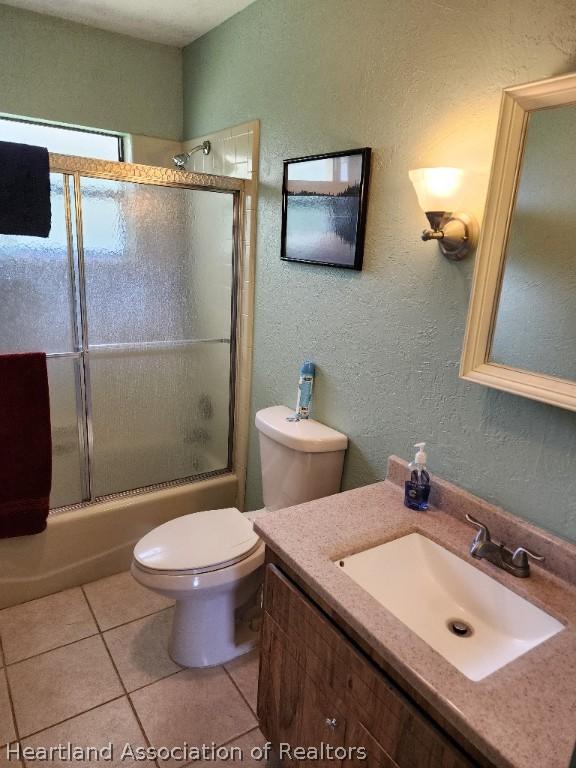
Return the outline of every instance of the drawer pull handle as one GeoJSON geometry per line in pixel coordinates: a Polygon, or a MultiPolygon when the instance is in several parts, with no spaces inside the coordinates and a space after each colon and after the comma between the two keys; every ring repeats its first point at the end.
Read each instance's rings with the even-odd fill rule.
{"type": "Polygon", "coordinates": [[[337,722],[336,718],[326,718],[326,725],[333,730],[337,728],[337,722]]]}

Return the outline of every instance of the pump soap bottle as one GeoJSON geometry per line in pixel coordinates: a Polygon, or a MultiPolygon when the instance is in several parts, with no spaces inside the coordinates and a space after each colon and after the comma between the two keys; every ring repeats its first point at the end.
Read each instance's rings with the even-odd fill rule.
{"type": "Polygon", "coordinates": [[[418,443],[414,446],[417,450],[414,461],[409,464],[408,468],[411,472],[410,480],[405,481],[405,493],[404,502],[405,506],[411,509],[419,511],[424,511],[429,508],[428,501],[430,490],[430,477],[426,467],[427,455],[424,450],[426,443],[418,443]]]}

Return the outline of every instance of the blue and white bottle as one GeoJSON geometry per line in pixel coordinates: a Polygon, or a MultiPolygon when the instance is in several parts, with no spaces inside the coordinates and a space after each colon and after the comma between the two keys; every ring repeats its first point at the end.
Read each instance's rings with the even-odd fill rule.
{"type": "Polygon", "coordinates": [[[315,372],[315,365],[310,361],[305,361],[301,366],[298,389],[298,397],[296,411],[297,419],[308,419],[310,414],[313,387],[315,372]]]}
{"type": "Polygon", "coordinates": [[[417,452],[414,461],[408,465],[411,475],[409,480],[405,481],[405,492],[404,503],[408,508],[419,511],[426,511],[429,507],[428,500],[430,492],[430,477],[426,467],[427,455],[424,450],[426,443],[418,443],[413,447],[417,448],[417,452]]]}

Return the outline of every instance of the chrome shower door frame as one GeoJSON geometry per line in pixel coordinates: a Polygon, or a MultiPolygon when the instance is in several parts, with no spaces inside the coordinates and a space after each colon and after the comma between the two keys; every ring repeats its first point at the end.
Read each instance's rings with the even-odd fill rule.
{"type": "Polygon", "coordinates": [[[245,182],[241,179],[131,163],[100,160],[50,153],[50,172],[63,174],[65,202],[68,255],[70,274],[70,293],[74,346],[74,352],[47,354],[48,358],[72,358],[75,362],[78,436],[80,444],[82,503],[54,509],[50,513],[57,513],[97,502],[190,482],[234,471],[234,440],[238,362],[239,306],[241,287],[245,182]],[[233,194],[233,238],[231,321],[229,339],[179,340],[172,342],[145,342],[137,344],[111,344],[90,346],[109,350],[126,351],[165,346],[173,347],[218,341],[230,344],[228,459],[227,468],[97,497],[93,492],[94,442],[90,377],[88,331],[82,215],[81,178],[95,178],[159,186],[233,194]]]}

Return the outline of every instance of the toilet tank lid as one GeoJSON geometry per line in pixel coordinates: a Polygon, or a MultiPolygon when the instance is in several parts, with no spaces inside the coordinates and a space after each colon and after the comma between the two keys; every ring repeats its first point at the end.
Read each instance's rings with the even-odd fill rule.
{"type": "Polygon", "coordinates": [[[294,415],[294,411],[284,406],[274,406],[260,410],[256,414],[255,424],[258,430],[273,440],[287,447],[297,451],[312,453],[319,453],[343,450],[347,448],[348,440],[347,436],[313,419],[303,419],[299,421],[287,421],[287,417],[294,415]]]}

